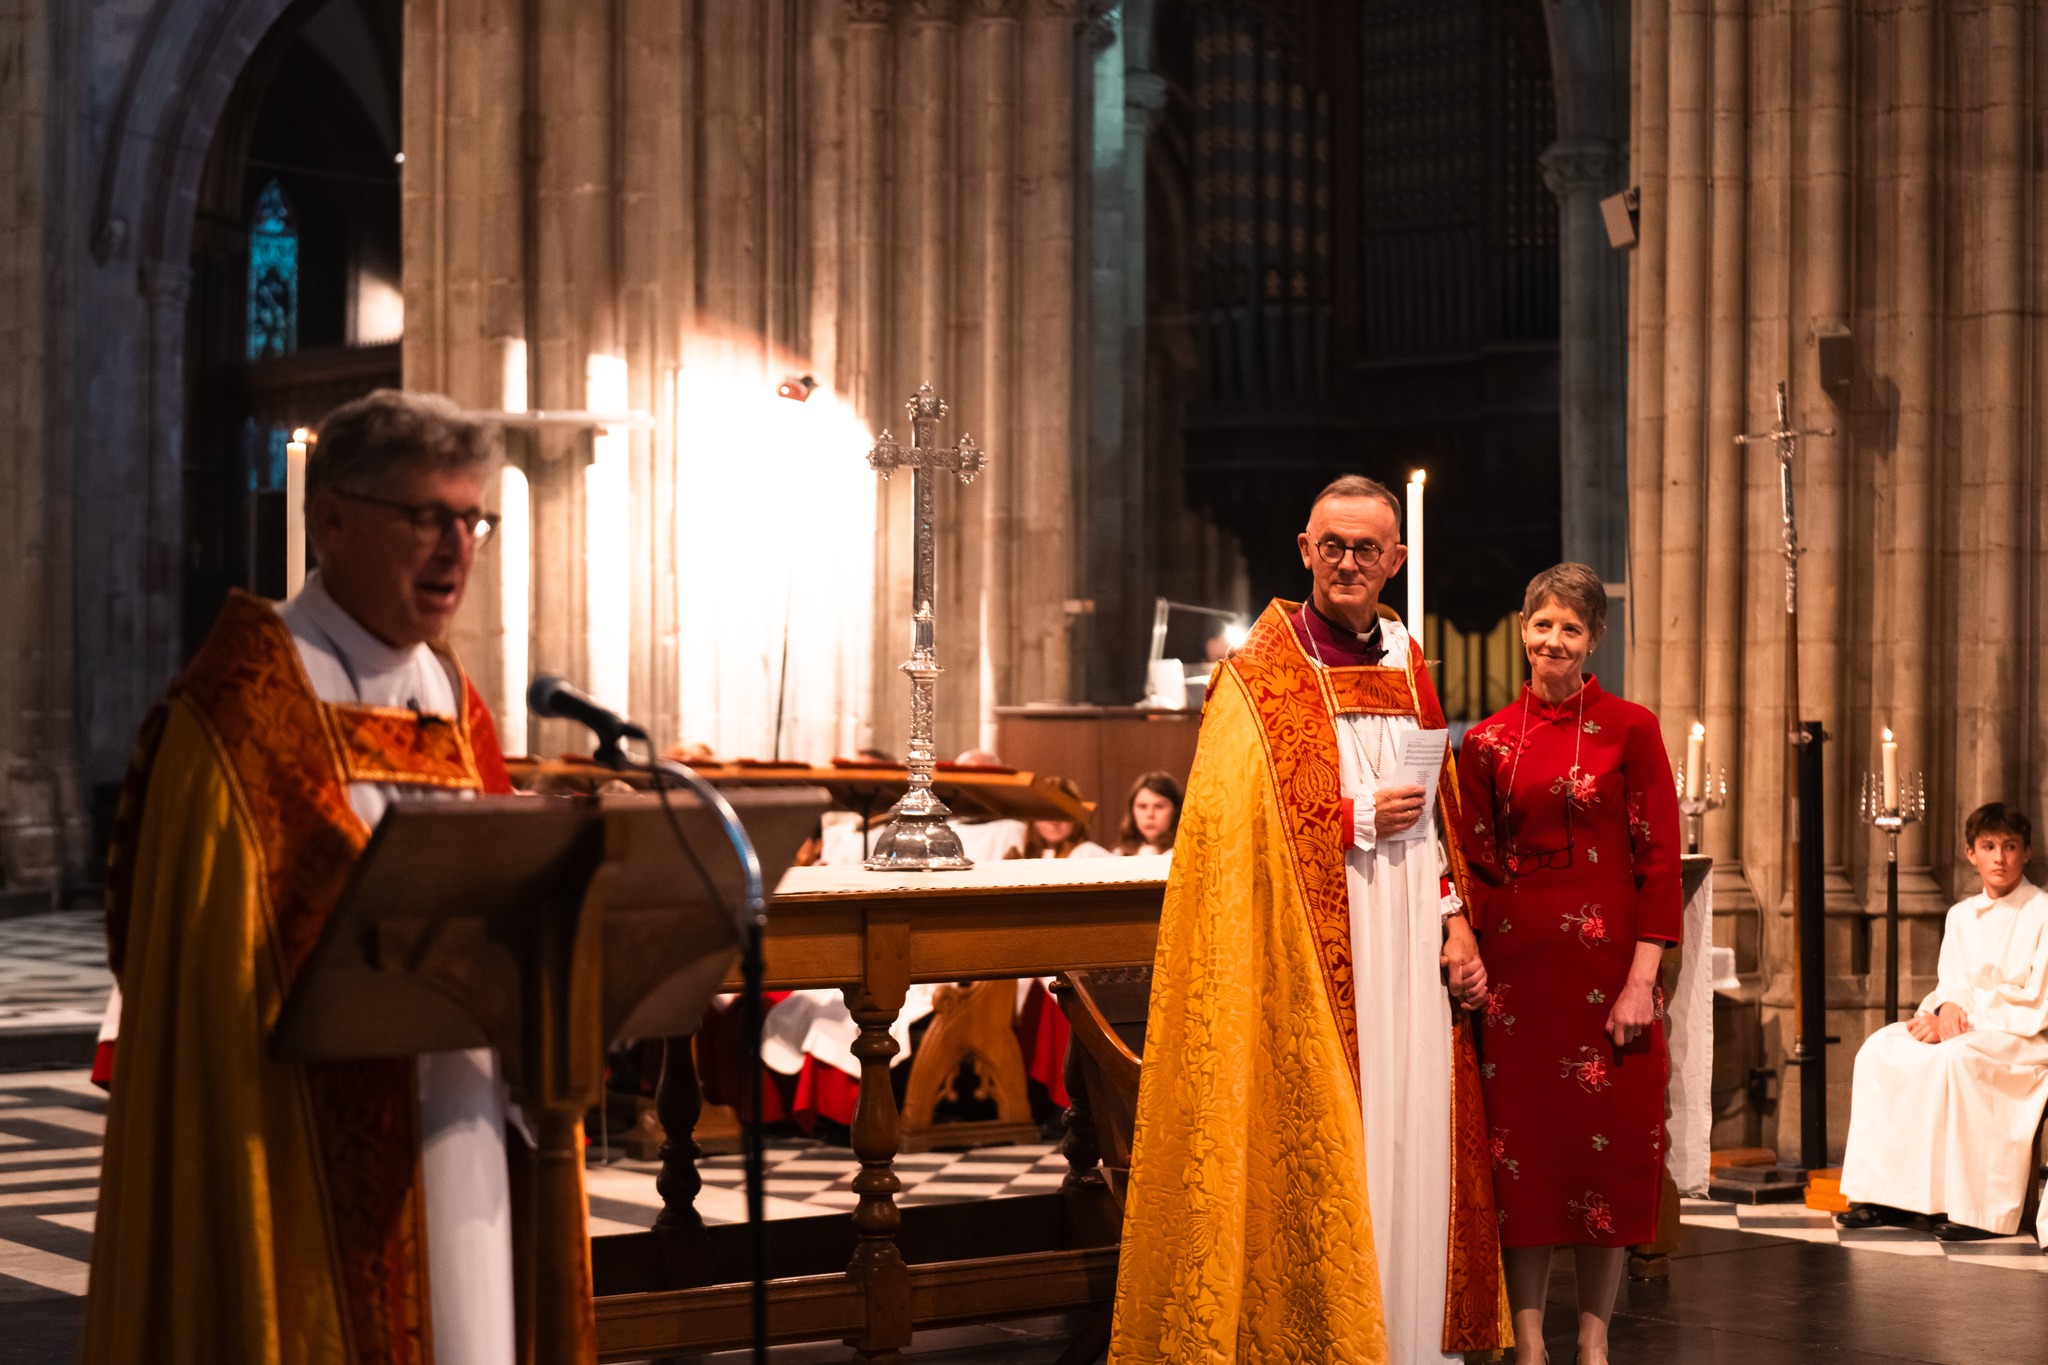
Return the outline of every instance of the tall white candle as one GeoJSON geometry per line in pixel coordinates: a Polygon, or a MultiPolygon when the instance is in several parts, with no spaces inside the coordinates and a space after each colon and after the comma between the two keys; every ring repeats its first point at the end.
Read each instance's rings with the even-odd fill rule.
{"type": "Polygon", "coordinates": [[[1691,728],[1688,741],[1685,788],[1687,800],[1701,799],[1704,773],[1703,766],[1703,756],[1705,729],[1703,723],[1695,722],[1691,728]]]}
{"type": "Polygon", "coordinates": [[[1882,732],[1882,764],[1884,805],[1887,811],[1896,811],[1899,807],[1897,752],[1898,747],[1890,730],[1887,726],[1882,732]]]}
{"type": "Polygon", "coordinates": [[[306,559],[305,524],[305,492],[308,430],[301,428],[294,431],[292,441],[287,445],[285,535],[285,584],[287,600],[297,595],[304,585],[306,559]]]}
{"type": "Polygon", "coordinates": [[[1407,610],[1405,621],[1410,632],[1419,643],[1423,639],[1424,523],[1424,487],[1427,471],[1416,469],[1406,487],[1407,551],[1407,610]]]}

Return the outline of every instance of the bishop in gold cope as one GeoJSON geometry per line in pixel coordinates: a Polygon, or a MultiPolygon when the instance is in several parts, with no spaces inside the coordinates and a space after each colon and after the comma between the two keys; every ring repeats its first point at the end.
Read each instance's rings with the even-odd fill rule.
{"type": "Polygon", "coordinates": [[[272,1060],[271,1030],[373,830],[394,800],[510,792],[491,715],[441,639],[465,592],[473,559],[497,521],[481,505],[492,449],[488,434],[446,400],[379,391],[328,416],[307,470],[307,529],[320,567],[282,608],[238,592],[144,728],[122,799],[108,888],[110,952],[124,1002],[115,1060],[82,1356],[95,1365],[265,1365],[282,1360],[359,1365],[513,1365],[518,1356],[504,1089],[490,1048],[394,1060],[293,1064],[272,1060]]]}
{"type": "Polygon", "coordinates": [[[1459,844],[1458,781],[1442,735],[1446,724],[1415,639],[1378,599],[1402,559],[1398,502],[1377,482],[1349,475],[1318,497],[1298,546],[1315,585],[1310,603],[1273,602],[1212,682],[1178,829],[1160,923],[1119,1267],[1112,1363],[1293,1360],[1412,1365],[1498,1349],[1508,1339],[1498,1226],[1470,1013],[1487,1001],[1486,974],[1464,911],[1471,889],[1459,844]],[[1408,779],[1408,762],[1433,762],[1435,801],[1408,779]]]}

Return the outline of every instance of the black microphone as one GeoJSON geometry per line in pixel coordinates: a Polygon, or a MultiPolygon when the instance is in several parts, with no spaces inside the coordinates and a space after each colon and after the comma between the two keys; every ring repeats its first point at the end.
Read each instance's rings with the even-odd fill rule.
{"type": "Polygon", "coordinates": [[[626,718],[603,706],[558,675],[542,674],[532,680],[527,695],[529,709],[538,717],[562,719],[579,723],[592,731],[599,741],[600,749],[615,748],[621,739],[649,740],[646,731],[626,718]]]}

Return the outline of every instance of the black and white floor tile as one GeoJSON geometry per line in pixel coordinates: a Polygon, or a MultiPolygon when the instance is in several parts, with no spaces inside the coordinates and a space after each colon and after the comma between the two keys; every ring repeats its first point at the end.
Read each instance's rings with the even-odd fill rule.
{"type": "MultiPolygon", "coordinates": [[[[106,1099],[79,1070],[0,1075],[0,1304],[34,1298],[81,1295],[86,1287],[106,1099]]],[[[1953,1263],[2037,1273],[2048,1272],[2048,1258],[2028,1236],[1950,1245],[1909,1229],[1842,1232],[1827,1215],[1796,1205],[1743,1206],[1687,1199],[1682,1210],[1685,1223],[1886,1254],[1944,1258],[1953,1263]]],[[[1065,1174],[1066,1162],[1049,1143],[909,1155],[897,1158],[902,1206],[1039,1193],[1057,1189],[1065,1174]]],[[[768,1151],[767,1213],[773,1219],[852,1210],[856,1199],[850,1184],[859,1167],[851,1150],[798,1139],[778,1139],[768,1151]]],[[[595,1154],[587,1175],[593,1235],[627,1233],[651,1227],[660,1208],[655,1163],[604,1159],[595,1154]]],[[[739,1222],[744,1218],[743,1169],[739,1155],[707,1157],[698,1209],[709,1223],[739,1222]]]]}
{"type": "MultiPolygon", "coordinates": [[[[1031,1144],[953,1153],[908,1154],[897,1157],[894,1169],[904,1188],[896,1201],[902,1207],[1049,1192],[1060,1187],[1068,1165],[1051,1144],[1031,1144]]],[[[766,1211],[769,1218],[805,1217],[834,1212],[851,1212],[858,1200],[851,1186],[859,1164],[850,1149],[799,1140],[772,1140],[766,1155],[766,1211]]],[[[620,1159],[607,1164],[595,1159],[586,1175],[594,1236],[650,1228],[662,1204],[653,1184],[658,1165],[620,1159]]],[[[739,1155],[709,1157],[699,1165],[704,1187],[696,1203],[706,1223],[741,1222],[745,1218],[743,1161],[739,1155]]]]}
{"type": "Polygon", "coordinates": [[[2032,1234],[1969,1242],[1943,1242],[1924,1231],[1907,1228],[1839,1229],[1831,1214],[1796,1204],[1739,1205],[1706,1200],[1684,1199],[1681,1220],[1688,1225],[1737,1230],[1788,1239],[1898,1255],[1945,1258],[1956,1263],[2048,1274],[2048,1258],[2032,1234]]]}
{"type": "Polygon", "coordinates": [[[59,911],[0,920],[0,1032],[17,1029],[98,1028],[111,988],[103,916],[90,911],[59,911]]]}
{"type": "Polygon", "coordinates": [[[79,1071],[0,1074],[0,1305],[40,1298],[85,1294],[105,1120],[105,1096],[79,1071]]]}

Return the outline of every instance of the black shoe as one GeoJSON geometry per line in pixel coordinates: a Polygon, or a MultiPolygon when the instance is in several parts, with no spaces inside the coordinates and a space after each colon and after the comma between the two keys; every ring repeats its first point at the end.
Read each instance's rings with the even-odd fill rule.
{"type": "Polygon", "coordinates": [[[1883,1227],[1909,1226],[1916,1216],[1910,1212],[1879,1204],[1855,1203],[1848,1211],[1834,1215],[1836,1226],[1841,1229],[1861,1230],[1883,1227]]]}
{"type": "Polygon", "coordinates": [[[1933,1236],[1945,1242],[1961,1242],[1993,1239],[2001,1235],[1994,1232],[1961,1224],[1942,1218],[1934,1221],[1932,1225],[1933,1236]]]}

